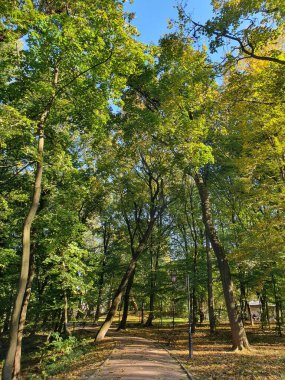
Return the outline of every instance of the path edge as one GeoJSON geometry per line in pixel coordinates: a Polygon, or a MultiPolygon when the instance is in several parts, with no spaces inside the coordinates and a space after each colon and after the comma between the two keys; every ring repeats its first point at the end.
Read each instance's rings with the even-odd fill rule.
{"type": "Polygon", "coordinates": [[[184,371],[186,374],[189,380],[198,380],[194,378],[193,375],[191,375],[183,363],[174,355],[165,347],[159,343],[158,344],[159,346],[168,352],[169,355],[176,361],[177,361],[177,362],[184,371]]]}
{"type": "MultiPolygon", "coordinates": [[[[165,346],[153,339],[149,338],[139,337],[147,340],[152,341],[152,342],[160,347],[166,351],[179,365],[186,374],[189,380],[197,380],[189,372],[183,363],[174,355],[168,350],[165,346]]],[[[115,341],[115,345],[113,349],[105,360],[101,363],[96,371],[96,372],[99,372],[102,367],[108,362],[111,356],[114,351],[118,346],[115,341]]],[[[98,374],[98,373],[96,375],[96,379],[98,374]]]]}
{"type": "MultiPolygon", "coordinates": [[[[105,360],[102,361],[96,370],[95,377],[95,379],[97,379],[99,374],[98,372],[100,372],[101,368],[108,362],[111,356],[117,347],[117,346],[116,342],[114,342],[115,344],[113,348],[105,360]]],[[[194,378],[193,380],[195,380],[194,378]]]]}

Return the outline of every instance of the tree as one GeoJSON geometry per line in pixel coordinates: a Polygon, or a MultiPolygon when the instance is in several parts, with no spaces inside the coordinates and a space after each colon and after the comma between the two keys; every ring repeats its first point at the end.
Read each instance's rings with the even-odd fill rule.
{"type": "MultiPolygon", "coordinates": [[[[258,60],[272,62],[279,65],[285,65],[284,53],[282,50],[282,44],[284,29],[284,14],[285,10],[283,2],[279,0],[268,1],[260,0],[254,2],[247,0],[238,1],[232,0],[225,1],[215,0],[212,3],[215,16],[203,25],[196,22],[190,19],[193,26],[192,32],[195,36],[199,33],[205,34],[211,39],[210,44],[211,52],[216,52],[218,48],[224,45],[228,39],[232,44],[231,52],[227,54],[227,59],[231,61],[235,59],[252,58],[258,60]]],[[[180,13],[186,24],[189,20],[181,7],[180,13]]]]}
{"type": "MultiPolygon", "coordinates": [[[[5,82],[2,103],[11,105],[36,125],[37,152],[34,187],[31,204],[24,222],[22,243],[23,247],[22,262],[19,287],[12,318],[10,333],[10,343],[3,371],[3,380],[12,378],[22,305],[27,284],[30,265],[30,247],[31,227],[39,206],[42,185],[44,140],[72,118],[75,122],[82,110],[75,116],[80,103],[88,104],[87,97],[92,96],[94,101],[86,107],[84,121],[86,122],[83,130],[94,130],[94,125],[104,125],[104,114],[108,113],[108,107],[111,92],[113,98],[117,98],[126,81],[125,77],[135,68],[135,61],[144,57],[141,48],[130,36],[136,31],[130,26],[126,27],[121,3],[117,0],[107,4],[103,2],[94,3],[79,1],[69,6],[63,0],[52,5],[44,3],[29,2],[3,7],[4,49],[7,49],[6,39],[11,49],[15,47],[9,42],[25,36],[26,48],[18,53],[18,63],[15,69],[11,70],[11,64],[8,60],[5,68],[8,78],[13,75],[13,80],[5,82]],[[129,67],[124,66],[127,58],[129,67]],[[108,26],[112,23],[112,31],[108,26]]],[[[18,378],[18,369],[13,378],[18,378]]],[[[78,122],[77,128],[81,129],[78,122]]]]}

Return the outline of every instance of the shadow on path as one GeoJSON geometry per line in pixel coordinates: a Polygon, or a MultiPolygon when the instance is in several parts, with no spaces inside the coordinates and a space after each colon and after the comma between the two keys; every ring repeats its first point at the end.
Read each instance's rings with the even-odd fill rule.
{"type": "Polygon", "coordinates": [[[124,335],[124,336],[112,334],[117,346],[110,356],[100,368],[94,373],[87,373],[79,378],[82,380],[91,380],[95,379],[106,380],[124,380],[122,379],[135,380],[157,379],[164,380],[186,380],[189,378],[177,361],[171,357],[169,353],[154,342],[143,338],[124,335]]]}

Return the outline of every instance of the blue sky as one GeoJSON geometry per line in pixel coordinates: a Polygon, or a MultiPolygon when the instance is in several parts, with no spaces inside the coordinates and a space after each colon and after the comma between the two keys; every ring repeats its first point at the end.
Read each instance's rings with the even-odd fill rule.
{"type": "MultiPolygon", "coordinates": [[[[167,19],[174,19],[178,16],[175,8],[176,0],[135,0],[133,4],[126,4],[125,9],[128,11],[136,13],[136,18],[132,22],[138,29],[141,34],[139,39],[143,42],[148,43],[157,43],[161,35],[168,32],[167,25],[167,19]]],[[[187,10],[193,17],[196,21],[203,22],[212,16],[210,0],[188,0],[187,10]]]]}

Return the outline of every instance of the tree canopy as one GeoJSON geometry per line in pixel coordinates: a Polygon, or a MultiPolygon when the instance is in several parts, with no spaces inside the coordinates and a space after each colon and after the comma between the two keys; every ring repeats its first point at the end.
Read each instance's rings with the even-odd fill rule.
{"type": "Polygon", "coordinates": [[[3,380],[20,378],[23,333],[57,332],[66,340],[70,335],[70,321],[87,320],[96,323],[104,316],[95,341],[103,340],[119,309],[124,308],[120,328],[126,328],[128,311],[148,308],[146,325],[151,326],[158,310],[167,314],[175,306],[180,316],[189,315],[193,333],[200,317],[206,314],[213,334],[219,318],[229,319],[233,349],[249,348],[245,326],[252,317],[249,304],[252,299],[260,302],[262,326],[269,325],[268,303],[275,304],[275,321],[278,334],[282,336],[285,286],[284,277],[285,138],[284,131],[284,3],[278,0],[262,1],[212,1],[215,16],[202,25],[193,20],[182,7],[178,6],[178,19],[172,30],[161,38],[157,46],[149,46],[137,41],[138,32],[131,23],[132,16],[124,11],[124,1],[25,1],[0,2],[1,96],[0,107],[0,330],[3,337],[10,334],[2,376],[3,380]],[[210,54],[228,45],[228,51],[218,66],[210,54]],[[209,38],[209,48],[198,48],[196,42],[203,33],[209,38]],[[175,288],[169,278],[175,274],[175,288]]]}

